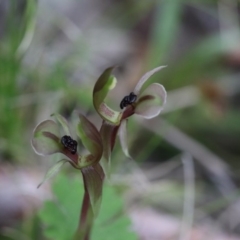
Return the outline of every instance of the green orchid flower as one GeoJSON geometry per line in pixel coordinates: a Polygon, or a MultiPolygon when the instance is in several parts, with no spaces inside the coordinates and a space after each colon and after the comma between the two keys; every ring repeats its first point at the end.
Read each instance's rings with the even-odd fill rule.
{"type": "Polygon", "coordinates": [[[143,86],[148,79],[154,74],[164,68],[166,66],[160,66],[146,73],[141,77],[133,91],[128,95],[124,97],[120,104],[120,108],[124,110],[118,111],[114,110],[108,106],[105,102],[108,92],[116,86],[117,80],[112,74],[113,67],[106,69],[98,79],[94,87],[93,92],[93,104],[96,110],[103,120],[103,123],[100,131],[103,141],[103,159],[101,162],[102,165],[106,174],[109,175],[110,169],[110,164],[111,152],[114,146],[116,137],[119,131],[121,145],[126,156],[130,157],[127,147],[127,133],[126,129],[127,125],[127,118],[134,114],[139,115],[147,119],[150,119],[159,115],[163,108],[166,103],[167,94],[165,88],[161,84],[157,83],[153,83],[143,90],[143,86]]]}
{"type": "Polygon", "coordinates": [[[86,191],[89,195],[92,209],[95,215],[97,214],[100,206],[104,176],[103,170],[99,163],[103,153],[103,146],[100,134],[96,128],[86,117],[81,114],[79,115],[80,121],[77,128],[77,133],[84,146],[90,153],[85,156],[80,155],[77,150],[77,141],[72,139],[68,125],[68,124],[65,118],[58,114],[53,115],[56,118],[57,122],[50,120],[46,120],[40,123],[34,130],[32,141],[32,146],[37,154],[47,156],[56,153],[61,153],[67,157],[59,161],[51,168],[50,168],[41,184],[42,184],[60,170],[64,163],[68,162],[75,168],[81,170],[83,176],[84,186],[86,191]]]}

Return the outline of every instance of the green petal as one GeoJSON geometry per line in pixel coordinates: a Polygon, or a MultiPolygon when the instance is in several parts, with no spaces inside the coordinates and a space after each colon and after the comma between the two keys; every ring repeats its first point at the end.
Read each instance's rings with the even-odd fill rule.
{"type": "Polygon", "coordinates": [[[59,123],[60,123],[63,128],[65,133],[67,134],[65,135],[71,136],[67,120],[62,116],[59,114],[52,114],[51,116],[55,117],[59,123]]]}
{"type": "Polygon", "coordinates": [[[121,146],[124,153],[128,158],[132,158],[129,153],[128,150],[127,134],[127,119],[123,119],[125,120],[122,120],[121,125],[119,131],[119,137],[121,146]]]}
{"type": "Polygon", "coordinates": [[[136,104],[135,113],[144,117],[145,118],[149,119],[157,116],[162,110],[163,109],[166,102],[167,94],[165,89],[162,85],[157,83],[153,83],[146,89],[141,93],[136,104]]]}
{"type": "Polygon", "coordinates": [[[69,161],[70,160],[63,159],[61,160],[60,160],[49,169],[41,183],[36,187],[38,188],[46,181],[56,174],[60,169],[63,165],[65,163],[69,161]]]}
{"type": "Polygon", "coordinates": [[[101,138],[100,134],[96,128],[86,117],[81,114],[79,115],[80,119],[80,123],[78,125],[78,134],[85,148],[95,157],[100,159],[102,155],[103,151],[102,139],[101,138]]]}
{"type": "Polygon", "coordinates": [[[106,69],[99,78],[96,83],[93,90],[93,103],[95,108],[98,113],[104,120],[108,121],[113,124],[118,125],[120,122],[121,117],[122,113],[117,111],[115,111],[108,106],[106,105],[104,101],[109,91],[115,87],[117,81],[115,77],[111,75],[111,73],[113,69],[113,67],[106,69]]]}
{"type": "Polygon", "coordinates": [[[140,92],[142,87],[147,80],[154,74],[162,69],[166,67],[167,66],[161,66],[156,68],[155,68],[152,70],[144,74],[138,82],[134,90],[134,92],[137,96],[140,92]]]}
{"type": "Polygon", "coordinates": [[[50,120],[46,120],[46,121],[41,122],[35,129],[33,133],[32,144],[32,146],[36,153],[40,155],[49,155],[57,152],[61,152],[62,148],[62,147],[59,141],[60,137],[59,136],[59,130],[58,126],[54,121],[50,120]]]}
{"type": "Polygon", "coordinates": [[[81,169],[83,176],[84,183],[85,189],[89,194],[91,204],[93,212],[95,216],[96,217],[99,211],[101,204],[102,194],[102,190],[104,178],[104,173],[99,163],[96,164],[82,169],[81,169]]]}

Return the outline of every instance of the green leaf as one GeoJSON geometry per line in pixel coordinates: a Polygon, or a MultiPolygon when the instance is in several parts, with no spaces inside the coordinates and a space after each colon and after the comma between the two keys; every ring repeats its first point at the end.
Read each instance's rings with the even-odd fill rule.
{"type": "Polygon", "coordinates": [[[47,120],[42,122],[34,129],[32,141],[32,146],[36,153],[40,155],[49,155],[57,152],[61,152],[62,148],[62,147],[59,140],[59,130],[58,126],[54,121],[50,120],[47,120]]]}
{"type": "Polygon", "coordinates": [[[152,70],[144,74],[138,82],[134,90],[134,92],[137,96],[140,93],[142,88],[144,84],[152,75],[166,67],[167,66],[162,66],[155,68],[152,70]]]}
{"type": "Polygon", "coordinates": [[[125,120],[122,120],[119,131],[119,137],[121,146],[124,153],[128,158],[132,158],[129,153],[128,148],[127,133],[127,119],[123,119],[125,120]]]}
{"type": "Polygon", "coordinates": [[[71,136],[71,135],[68,124],[67,120],[62,116],[59,114],[55,113],[55,114],[50,115],[54,117],[57,119],[57,120],[61,125],[63,129],[66,134],[66,135],[71,136]]]}
{"type": "Polygon", "coordinates": [[[81,169],[83,176],[84,181],[84,185],[86,190],[89,194],[91,204],[94,215],[97,216],[98,213],[101,205],[102,191],[103,184],[104,178],[104,173],[100,164],[98,162],[97,164],[83,168],[81,169]]]}
{"type": "Polygon", "coordinates": [[[37,17],[36,10],[37,12],[37,2],[33,0],[27,0],[26,3],[26,7],[25,16],[26,22],[25,31],[20,44],[19,45],[16,51],[16,56],[20,58],[25,54],[29,47],[32,41],[34,34],[37,17]]]}
{"type": "Polygon", "coordinates": [[[149,59],[149,66],[152,66],[156,64],[162,63],[168,59],[169,53],[172,49],[173,44],[175,44],[175,40],[179,30],[181,22],[181,11],[183,10],[184,2],[182,1],[157,1],[154,7],[156,15],[155,16],[152,23],[151,38],[149,41],[149,48],[148,55],[147,59],[149,59]]]}
{"type": "Polygon", "coordinates": [[[58,172],[63,165],[65,163],[69,161],[70,160],[63,159],[61,160],[60,160],[49,169],[41,183],[36,187],[39,188],[43,183],[49,179],[58,172]]]}
{"type": "Polygon", "coordinates": [[[81,204],[81,200],[83,196],[84,192],[84,188],[81,182],[80,171],[78,176],[73,178],[67,178],[65,175],[61,174],[58,175],[55,182],[53,186],[53,194],[55,195],[54,200],[48,201],[45,202],[43,208],[39,212],[39,216],[45,227],[43,228],[44,234],[48,239],[67,240],[72,240],[75,232],[77,228],[79,219],[81,204]]]}
{"type": "Polygon", "coordinates": [[[162,85],[157,83],[153,83],[146,89],[141,93],[136,104],[135,113],[142,116],[143,117],[149,119],[157,116],[163,109],[166,102],[167,94],[165,89],[162,85]]]}
{"type": "Polygon", "coordinates": [[[104,192],[103,196],[101,209],[99,215],[95,221],[91,237],[92,240],[121,240],[125,239],[130,240],[137,240],[138,238],[135,233],[131,230],[131,222],[127,215],[123,212],[124,204],[122,197],[116,193],[116,191],[113,187],[104,185],[104,192]]]}
{"type": "Polygon", "coordinates": [[[98,113],[104,120],[108,121],[113,124],[118,125],[120,122],[121,117],[122,113],[117,111],[115,111],[108,106],[106,105],[104,101],[109,91],[115,87],[117,81],[115,77],[111,75],[111,73],[113,69],[113,67],[109,67],[111,68],[106,69],[98,79],[94,87],[93,92],[93,103],[95,108],[98,113]]]}

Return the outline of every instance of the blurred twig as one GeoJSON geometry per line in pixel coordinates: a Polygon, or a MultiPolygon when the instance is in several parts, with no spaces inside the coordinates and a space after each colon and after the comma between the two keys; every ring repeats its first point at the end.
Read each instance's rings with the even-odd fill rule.
{"type": "Polygon", "coordinates": [[[191,156],[192,155],[185,153],[182,157],[183,166],[184,178],[184,187],[185,185],[184,193],[183,214],[181,231],[179,240],[190,240],[190,235],[192,227],[194,215],[194,211],[195,193],[195,182],[194,177],[195,179],[193,160],[191,156]]]}
{"type": "Polygon", "coordinates": [[[184,152],[188,152],[206,169],[209,174],[210,179],[213,181],[224,196],[227,197],[229,193],[235,190],[235,185],[229,176],[229,171],[228,167],[223,160],[197,141],[193,139],[174,126],[170,124],[162,119],[161,120],[157,119],[154,119],[147,122],[145,121],[141,121],[142,126],[151,131],[159,135],[172,145],[184,152]]]}
{"type": "Polygon", "coordinates": [[[147,177],[149,180],[153,180],[158,179],[164,177],[169,174],[173,171],[181,166],[181,162],[179,158],[181,157],[177,156],[174,156],[174,157],[170,159],[166,162],[162,163],[150,168],[149,170],[147,169],[145,169],[145,173],[147,177]]]}

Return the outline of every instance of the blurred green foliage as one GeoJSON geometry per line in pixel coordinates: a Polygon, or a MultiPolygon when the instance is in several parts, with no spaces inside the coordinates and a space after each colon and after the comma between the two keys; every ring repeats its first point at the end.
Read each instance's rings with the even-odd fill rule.
{"type": "MultiPolygon", "coordinates": [[[[77,228],[82,198],[84,193],[84,189],[80,179],[81,175],[70,178],[61,174],[59,174],[53,185],[54,200],[50,201],[46,201],[43,207],[39,213],[40,220],[44,226],[44,234],[48,239],[71,240],[77,228]]],[[[103,196],[101,209],[99,214],[93,227],[92,238],[94,240],[116,239],[117,240],[126,239],[130,240],[133,239],[137,239],[135,234],[130,229],[130,220],[123,212],[124,205],[122,200],[118,195],[113,187],[105,186],[103,196]]]]}
{"type": "MultiPolygon", "coordinates": [[[[231,65],[226,59],[233,52],[237,53],[238,48],[232,50],[231,40],[236,36],[229,32],[229,42],[223,41],[222,34],[225,30],[219,26],[219,7],[220,1],[179,0],[137,1],[103,1],[94,13],[92,18],[85,23],[84,19],[78,19],[79,13],[72,17],[59,9],[46,4],[41,1],[28,0],[8,1],[1,16],[0,49],[0,162],[5,161],[16,163],[33,164],[35,157],[30,145],[31,134],[35,124],[55,111],[69,117],[74,109],[92,114],[92,87],[99,73],[107,66],[118,64],[125,69],[137,69],[135,62],[141,61],[141,73],[162,64],[169,66],[146,84],[158,81],[164,85],[169,92],[187,86],[193,86],[201,92],[200,101],[190,107],[184,107],[161,116],[166,120],[212,151],[230,165],[237,180],[239,180],[239,144],[240,140],[239,87],[232,78],[238,81],[239,61],[231,65]],[[219,111],[215,107],[220,107],[199,86],[208,81],[218,88],[221,85],[223,79],[226,86],[236,91],[227,96],[228,88],[223,87],[220,97],[226,104],[219,111]],[[119,31],[120,35],[133,42],[128,53],[115,56],[123,50],[118,44],[114,45],[117,40],[109,29],[119,31]],[[67,30],[72,29],[75,25],[79,32],[75,40],[69,39],[67,30]],[[206,30],[213,22],[217,22],[218,26],[214,29],[206,30]],[[100,29],[99,34],[92,34],[91,29],[100,29]],[[42,12],[38,12],[40,3],[42,12]],[[186,11],[193,14],[188,16],[186,11]]],[[[83,191],[79,178],[68,179],[61,174],[53,186],[55,200],[46,202],[39,215],[41,223],[37,217],[33,222],[35,226],[32,231],[33,239],[42,239],[36,233],[43,222],[45,226],[44,233],[46,237],[57,239],[68,239],[77,227],[83,191]]],[[[124,204],[111,187],[104,189],[102,210],[92,233],[93,239],[109,239],[135,239],[135,235],[128,231],[130,224],[129,219],[120,214],[124,204]],[[112,224],[108,224],[111,218],[113,218],[112,224]]],[[[145,130],[131,118],[129,126],[129,144],[132,146],[130,150],[135,159],[142,162],[150,160],[165,161],[179,154],[179,150],[164,141],[160,137],[145,130]]],[[[84,1],[73,1],[59,1],[58,5],[65,4],[66,9],[77,3],[84,4],[84,1]]],[[[109,101],[118,106],[121,99],[114,95],[109,101]]],[[[123,155],[118,154],[114,153],[114,162],[120,162],[123,155]]],[[[127,88],[131,78],[121,82],[127,88]]],[[[205,183],[206,179],[202,178],[198,181],[205,183]]],[[[126,78],[123,71],[121,78],[126,78]]],[[[128,93],[122,92],[122,97],[128,93]]],[[[222,16],[226,21],[228,17],[222,16]]],[[[214,206],[214,201],[210,203],[214,206]]]]}
{"type": "Polygon", "coordinates": [[[30,30],[30,24],[31,26],[31,31],[34,26],[33,22],[35,18],[36,8],[35,0],[29,0],[27,1],[16,1],[2,2],[1,6],[4,10],[4,4],[6,4],[6,9],[7,9],[1,17],[4,24],[2,31],[2,35],[0,45],[0,121],[1,126],[0,130],[1,143],[0,145],[1,159],[11,161],[23,159],[26,153],[25,154],[24,144],[26,144],[26,139],[22,138],[25,132],[29,117],[28,113],[26,114],[20,109],[16,107],[18,97],[26,91],[25,86],[20,85],[19,82],[21,78],[23,70],[22,65],[22,55],[25,48],[20,49],[21,44],[24,42],[30,30]]]}

